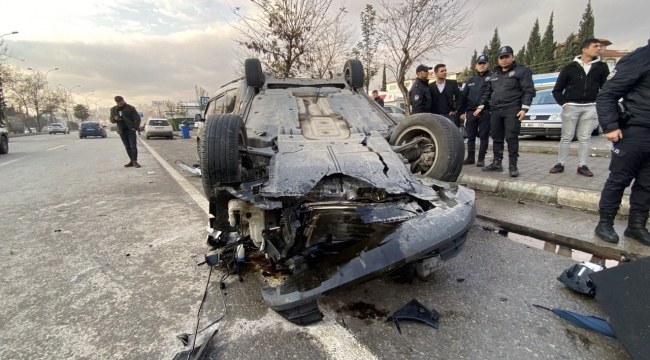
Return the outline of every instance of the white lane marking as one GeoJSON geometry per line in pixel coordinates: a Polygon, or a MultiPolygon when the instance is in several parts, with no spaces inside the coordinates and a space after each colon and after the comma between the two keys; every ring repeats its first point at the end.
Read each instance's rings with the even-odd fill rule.
{"type": "Polygon", "coordinates": [[[49,151],[57,149],[68,145],[61,145],[47,150],[44,151],[49,151]]]}
{"type": "Polygon", "coordinates": [[[8,165],[9,164],[26,158],[28,156],[24,157],[8,161],[0,164],[0,166],[8,165]]]}
{"type": "Polygon", "coordinates": [[[197,190],[177,171],[168,163],[151,147],[144,141],[139,141],[145,146],[154,157],[167,171],[174,179],[190,196],[205,213],[209,215],[209,205],[207,200],[204,195],[197,190]]]}
{"type": "Polygon", "coordinates": [[[84,140],[82,139],[78,140],[74,142],[79,142],[84,140]]]}
{"type": "Polygon", "coordinates": [[[41,138],[32,140],[33,141],[38,141],[46,139],[44,138],[41,138]]]}

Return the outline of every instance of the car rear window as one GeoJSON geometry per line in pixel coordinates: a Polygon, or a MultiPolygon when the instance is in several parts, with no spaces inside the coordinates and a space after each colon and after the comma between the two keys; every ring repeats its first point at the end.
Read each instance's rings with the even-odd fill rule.
{"type": "Polygon", "coordinates": [[[149,125],[156,126],[169,126],[169,124],[167,120],[149,120],[149,125]]]}
{"type": "Polygon", "coordinates": [[[81,126],[83,128],[93,127],[95,128],[99,126],[99,124],[97,123],[82,123],[81,126]]]}
{"type": "Polygon", "coordinates": [[[62,127],[62,125],[60,124],[51,124],[50,127],[62,127]]]}

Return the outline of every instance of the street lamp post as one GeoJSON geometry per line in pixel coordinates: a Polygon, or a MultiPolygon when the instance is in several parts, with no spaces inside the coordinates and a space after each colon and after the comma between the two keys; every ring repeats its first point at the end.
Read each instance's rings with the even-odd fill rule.
{"type": "Polygon", "coordinates": [[[12,32],[1,35],[0,34],[0,38],[1,38],[8,35],[18,34],[18,31],[14,31],[12,32]]]}
{"type": "Polygon", "coordinates": [[[98,109],[98,102],[102,100],[103,99],[100,99],[96,100],[91,100],[95,105],[96,106],[95,111],[95,115],[97,122],[99,122],[98,109]]]}

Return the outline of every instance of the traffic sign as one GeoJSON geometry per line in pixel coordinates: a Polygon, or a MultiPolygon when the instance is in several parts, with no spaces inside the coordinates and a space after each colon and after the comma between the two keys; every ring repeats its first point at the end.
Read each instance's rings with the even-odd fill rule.
{"type": "Polygon", "coordinates": [[[200,105],[202,106],[206,106],[208,102],[209,98],[210,97],[204,96],[202,97],[200,97],[200,105]]]}

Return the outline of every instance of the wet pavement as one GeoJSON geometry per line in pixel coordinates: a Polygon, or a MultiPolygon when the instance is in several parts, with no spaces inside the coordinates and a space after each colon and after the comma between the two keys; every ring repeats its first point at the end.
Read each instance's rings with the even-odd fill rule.
{"type": "MultiPolygon", "coordinates": [[[[200,178],[175,165],[176,160],[192,165],[197,159],[194,139],[152,139],[145,142],[176,173],[172,177],[145,146],[140,146],[142,169],[124,169],[125,153],[116,134],[110,132],[108,139],[47,138],[11,144],[9,157],[0,156],[0,180],[4,185],[0,230],[5,235],[1,252],[0,325],[5,341],[0,344],[0,358],[15,359],[130,359],[143,358],[168,359],[184,348],[175,335],[192,331],[209,270],[195,265],[207,248],[204,243],[207,218],[200,201],[192,195],[202,191],[200,178]]],[[[260,295],[260,285],[278,281],[272,276],[263,276],[264,266],[246,264],[241,283],[235,275],[225,279],[226,289],[219,290],[220,268],[214,269],[200,320],[200,329],[226,312],[225,317],[211,329],[220,328],[208,358],[269,359],[303,358],[318,359],[529,359],[629,359],[619,342],[575,327],[548,312],[533,308],[533,303],[591,315],[604,316],[595,300],[573,293],[554,279],[577,260],[513,241],[494,232],[484,230],[477,225],[472,230],[465,249],[430,278],[400,285],[387,278],[371,281],[351,289],[338,289],[319,300],[325,321],[305,328],[292,325],[267,308],[260,295]],[[441,313],[439,330],[417,323],[401,323],[402,335],[384,318],[414,298],[441,313]]]]}

